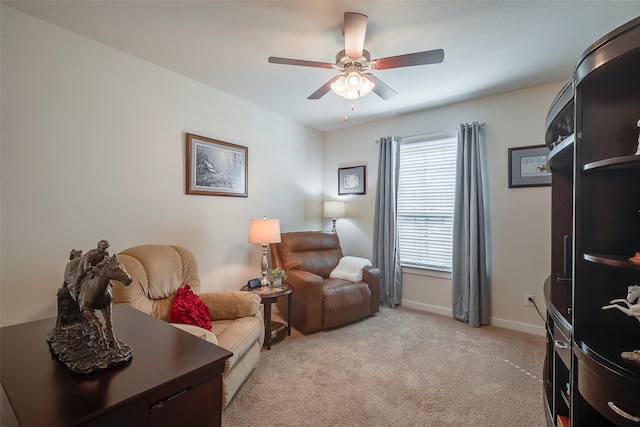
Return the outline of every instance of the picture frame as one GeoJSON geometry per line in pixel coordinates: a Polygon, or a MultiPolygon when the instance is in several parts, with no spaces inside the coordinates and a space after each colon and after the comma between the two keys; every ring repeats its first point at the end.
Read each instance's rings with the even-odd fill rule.
{"type": "Polygon", "coordinates": [[[341,168],[338,169],[338,195],[361,195],[366,194],[366,166],[360,166],[341,168]]]}
{"type": "Polygon", "coordinates": [[[509,174],[508,188],[527,187],[550,186],[552,174],[546,167],[547,157],[550,151],[546,145],[534,145],[528,146],[508,148],[509,174]]]}
{"type": "Polygon", "coordinates": [[[238,145],[188,133],[186,133],[186,194],[244,197],[248,197],[248,148],[238,145]]]}

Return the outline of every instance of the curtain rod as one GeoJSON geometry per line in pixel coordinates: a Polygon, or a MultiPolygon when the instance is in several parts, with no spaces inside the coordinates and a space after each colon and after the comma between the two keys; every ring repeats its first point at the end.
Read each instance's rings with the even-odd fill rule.
{"type": "MultiPolygon", "coordinates": [[[[399,138],[409,138],[427,136],[445,132],[449,132],[450,130],[448,131],[439,131],[424,133],[417,134],[413,135],[402,136],[399,138]]],[[[482,128],[486,126],[488,124],[485,122],[481,122],[483,123],[479,123],[479,127],[482,128]]],[[[380,141],[380,139],[376,139],[375,142],[377,145],[380,141]]],[[[466,125],[470,125],[467,122],[466,125]]]]}

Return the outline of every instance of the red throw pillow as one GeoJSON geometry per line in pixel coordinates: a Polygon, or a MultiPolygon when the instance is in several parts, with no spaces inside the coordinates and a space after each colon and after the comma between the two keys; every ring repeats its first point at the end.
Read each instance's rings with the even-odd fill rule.
{"type": "Polygon", "coordinates": [[[208,309],[202,300],[193,292],[188,284],[178,289],[176,297],[172,305],[170,313],[170,322],[177,323],[189,324],[201,327],[210,331],[212,325],[208,309]]]}

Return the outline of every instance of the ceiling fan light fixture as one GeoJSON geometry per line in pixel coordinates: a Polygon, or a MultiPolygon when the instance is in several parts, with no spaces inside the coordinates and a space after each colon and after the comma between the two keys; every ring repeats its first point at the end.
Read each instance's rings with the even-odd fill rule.
{"type": "Polygon", "coordinates": [[[364,96],[371,92],[375,85],[375,84],[363,76],[357,71],[350,71],[339,77],[336,81],[331,84],[331,90],[336,94],[346,99],[356,99],[364,96]]]}
{"type": "Polygon", "coordinates": [[[269,57],[267,62],[272,63],[329,69],[341,71],[343,75],[335,76],[310,95],[307,99],[312,100],[318,100],[331,90],[340,97],[352,100],[365,96],[375,88],[375,93],[384,100],[390,99],[398,93],[368,71],[441,63],[444,59],[444,51],[440,49],[405,54],[371,60],[371,56],[364,46],[368,17],[360,13],[352,12],[345,12],[343,32],[345,41],[345,49],[338,52],[333,63],[276,57],[269,57]]]}
{"type": "Polygon", "coordinates": [[[359,74],[358,72],[354,71],[348,74],[346,78],[346,85],[349,90],[358,90],[362,83],[362,78],[359,74]]]}

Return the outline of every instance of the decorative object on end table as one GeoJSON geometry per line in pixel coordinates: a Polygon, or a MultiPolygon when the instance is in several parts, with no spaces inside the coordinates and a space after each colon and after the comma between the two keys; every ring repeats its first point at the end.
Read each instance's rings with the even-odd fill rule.
{"type": "Polygon", "coordinates": [[[271,276],[274,280],[273,285],[276,287],[281,287],[282,285],[282,280],[287,278],[285,271],[285,270],[282,269],[277,267],[271,270],[271,276]]]}
{"type": "Polygon", "coordinates": [[[115,338],[111,316],[112,302],[111,280],[116,280],[127,286],[131,284],[132,278],[120,263],[116,254],[110,257],[107,251],[109,245],[106,240],[101,240],[95,249],[91,249],[83,255],[81,251],[73,249],[65,268],[63,285],[57,291],[58,314],[55,328],[48,333],[47,340],[54,355],[72,371],[77,373],[86,374],[106,369],[129,361],[133,354],[129,346],[115,338]],[[94,311],[102,310],[105,332],[102,322],[94,311]]]}
{"type": "Polygon", "coordinates": [[[248,289],[253,289],[261,287],[261,283],[259,278],[253,278],[255,279],[250,279],[247,283],[247,285],[246,285],[248,289]]]}
{"type": "Polygon", "coordinates": [[[323,211],[323,217],[327,218],[328,217],[332,218],[332,232],[336,232],[336,222],[337,218],[344,218],[346,209],[345,208],[345,202],[339,201],[335,201],[331,202],[324,202],[323,211]]]}
{"type": "Polygon", "coordinates": [[[191,134],[187,134],[186,143],[186,170],[187,174],[186,181],[186,193],[189,194],[248,197],[247,182],[248,158],[248,148],[246,147],[191,134]]]}
{"type": "Polygon", "coordinates": [[[522,187],[551,186],[551,173],[546,166],[547,157],[550,151],[546,145],[536,145],[508,149],[509,188],[522,187]]]}
{"type": "Polygon", "coordinates": [[[271,285],[267,277],[268,266],[267,257],[267,248],[270,243],[277,243],[281,242],[279,220],[275,219],[268,219],[265,217],[262,219],[251,219],[248,242],[261,244],[262,248],[262,253],[261,270],[262,274],[261,279],[261,284],[263,287],[271,285]]]}
{"type": "MultiPolygon", "coordinates": [[[[640,297],[640,285],[628,286],[628,291],[626,299],[615,299],[610,301],[610,305],[603,306],[602,310],[617,309],[629,316],[634,317],[640,321],[640,301],[634,304],[640,297]],[[626,306],[618,305],[620,304],[625,304],[626,306]]],[[[640,363],[640,350],[634,350],[632,351],[626,351],[621,353],[621,357],[624,359],[640,363]]]]}
{"type": "Polygon", "coordinates": [[[361,195],[366,194],[366,167],[362,166],[342,168],[338,168],[338,194],[341,195],[352,194],[361,195]]]}

